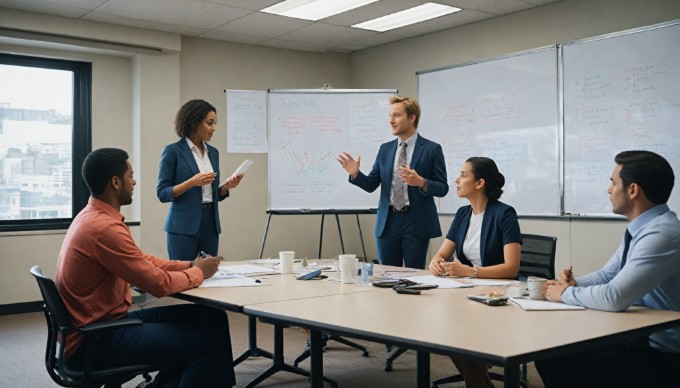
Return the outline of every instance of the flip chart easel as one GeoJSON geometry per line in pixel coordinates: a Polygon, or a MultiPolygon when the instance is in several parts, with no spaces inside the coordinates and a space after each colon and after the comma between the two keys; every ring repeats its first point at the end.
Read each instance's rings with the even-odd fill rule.
{"type": "Polygon", "coordinates": [[[274,210],[268,209],[267,211],[268,215],[259,256],[260,260],[262,258],[270,224],[272,215],[321,215],[320,232],[319,242],[318,259],[321,259],[323,238],[323,233],[325,217],[327,215],[334,215],[335,217],[338,230],[342,253],[345,253],[344,243],[339,219],[339,215],[355,215],[362,248],[364,261],[368,261],[366,253],[362,230],[359,219],[359,214],[375,214],[377,209],[351,210],[336,210],[332,209],[324,210],[300,210],[296,211],[290,210],[274,210]]]}

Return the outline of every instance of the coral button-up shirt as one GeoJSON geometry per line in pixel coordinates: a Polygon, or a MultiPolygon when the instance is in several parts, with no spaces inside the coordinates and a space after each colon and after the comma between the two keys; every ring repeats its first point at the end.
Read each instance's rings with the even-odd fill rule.
{"type": "MultiPolygon", "coordinates": [[[[103,201],[90,197],[88,204],[75,218],[66,235],[60,251],[56,275],[56,285],[77,327],[100,321],[107,321],[124,318],[131,304],[130,283],[158,298],[198,286],[204,281],[202,270],[196,267],[190,268],[190,261],[173,261],[146,254],[137,246],[121,213],[103,201]]],[[[66,342],[65,354],[67,358],[81,345],[82,339],[81,335],[75,335],[66,342]]]]}

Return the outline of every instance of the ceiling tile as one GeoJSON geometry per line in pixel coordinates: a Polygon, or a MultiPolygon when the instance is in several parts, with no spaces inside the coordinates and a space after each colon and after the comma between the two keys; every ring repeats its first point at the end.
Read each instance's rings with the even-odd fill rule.
{"type": "Polygon", "coordinates": [[[533,7],[532,3],[522,0],[445,0],[435,0],[439,3],[456,7],[466,10],[477,11],[499,15],[516,12],[533,7]]]}
{"type": "Polygon", "coordinates": [[[93,21],[102,22],[112,24],[142,28],[150,28],[149,26],[153,24],[153,22],[145,20],[128,18],[116,15],[108,14],[94,11],[82,17],[82,19],[93,21]]]}
{"type": "Polygon", "coordinates": [[[201,38],[206,38],[210,39],[221,40],[238,43],[249,44],[257,44],[264,41],[268,39],[267,37],[254,35],[236,33],[232,32],[223,31],[215,30],[211,30],[200,35],[201,38]]]}
{"type": "Polygon", "coordinates": [[[186,25],[194,19],[219,7],[219,5],[202,1],[196,1],[178,9],[173,12],[158,19],[158,22],[165,23],[173,23],[186,25]]]}
{"type": "Polygon", "coordinates": [[[229,22],[240,18],[252,13],[254,11],[241,8],[218,5],[217,7],[190,20],[186,24],[192,26],[213,29],[223,25],[229,22]]]}
{"type": "Polygon", "coordinates": [[[279,38],[283,40],[310,43],[322,46],[334,46],[340,43],[352,41],[368,37],[377,34],[377,32],[364,30],[348,27],[344,27],[321,23],[318,22],[281,36],[279,38]]]}
{"type": "Polygon", "coordinates": [[[206,32],[211,31],[210,29],[203,28],[191,26],[159,23],[152,23],[144,27],[144,28],[156,30],[184,35],[189,36],[198,36],[206,32]]]}
{"type": "Polygon", "coordinates": [[[332,48],[337,49],[343,52],[350,52],[388,43],[403,39],[406,37],[402,35],[394,33],[384,32],[375,35],[354,41],[342,43],[332,48]]]}
{"type": "Polygon", "coordinates": [[[281,2],[283,0],[207,0],[207,1],[224,5],[233,6],[253,10],[260,10],[268,7],[277,3],[281,2]]]}
{"type": "Polygon", "coordinates": [[[221,31],[238,32],[246,34],[265,36],[273,38],[309,25],[314,22],[300,19],[295,19],[266,13],[256,12],[216,28],[221,31]]]}
{"type": "Polygon", "coordinates": [[[426,21],[394,30],[400,34],[411,37],[443,30],[482,20],[497,16],[492,14],[465,10],[426,21]]]}
{"type": "Polygon", "coordinates": [[[284,40],[278,39],[271,39],[266,41],[259,43],[259,45],[286,49],[307,51],[324,52],[328,51],[325,45],[318,45],[310,43],[298,42],[284,40]]]}
{"type": "Polygon", "coordinates": [[[429,0],[381,0],[356,9],[315,22],[263,13],[256,11],[280,2],[280,0],[0,0],[0,7],[147,29],[242,43],[251,43],[298,50],[349,52],[401,39],[430,33],[563,0],[432,0],[439,3],[463,8],[463,11],[417,24],[379,33],[372,31],[349,28],[354,24],[423,4],[429,0]]]}
{"type": "Polygon", "coordinates": [[[379,1],[339,14],[323,19],[322,22],[330,24],[345,26],[349,26],[376,18],[389,14],[401,11],[419,5],[418,3],[424,3],[428,1],[424,0],[420,1],[406,0],[392,0],[388,1],[379,1]]]}
{"type": "Polygon", "coordinates": [[[125,17],[139,19],[155,21],[159,20],[164,16],[168,15],[177,10],[188,5],[194,1],[191,0],[110,0],[97,9],[98,12],[125,17]]]}

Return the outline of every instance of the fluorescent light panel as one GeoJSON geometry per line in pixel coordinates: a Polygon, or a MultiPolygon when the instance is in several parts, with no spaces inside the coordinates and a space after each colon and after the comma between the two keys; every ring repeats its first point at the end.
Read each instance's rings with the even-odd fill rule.
{"type": "Polygon", "coordinates": [[[379,0],[287,0],[261,10],[263,12],[289,17],[314,21],[326,18],[333,15],[341,13],[378,1],[379,0]]]}
{"type": "Polygon", "coordinates": [[[352,27],[382,32],[428,20],[460,11],[460,8],[429,2],[422,5],[418,6],[374,19],[354,25],[352,27]]]}

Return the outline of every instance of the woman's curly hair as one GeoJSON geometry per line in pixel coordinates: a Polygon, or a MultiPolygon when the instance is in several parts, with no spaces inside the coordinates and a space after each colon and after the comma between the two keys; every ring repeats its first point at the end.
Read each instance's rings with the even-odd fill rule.
{"type": "Polygon", "coordinates": [[[206,101],[198,99],[194,99],[189,101],[182,106],[176,114],[175,123],[175,130],[177,135],[182,138],[190,137],[195,131],[209,112],[213,112],[217,113],[215,107],[206,101]]]}

